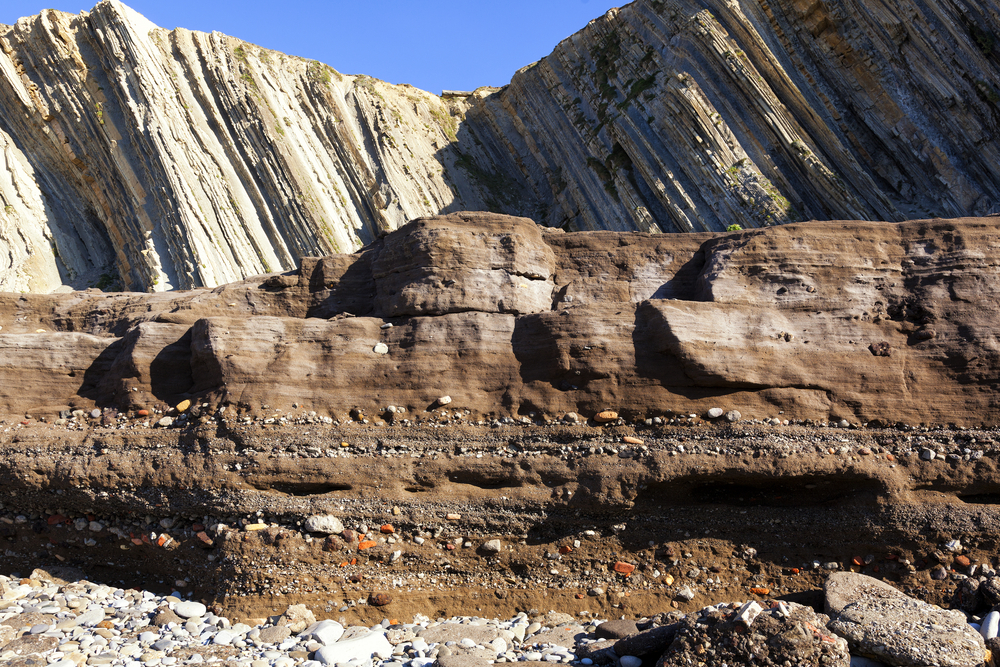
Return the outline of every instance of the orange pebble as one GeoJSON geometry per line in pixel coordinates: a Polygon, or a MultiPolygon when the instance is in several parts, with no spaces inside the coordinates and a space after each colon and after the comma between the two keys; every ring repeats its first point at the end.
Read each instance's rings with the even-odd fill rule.
{"type": "Polygon", "coordinates": [[[615,563],[614,568],[613,568],[615,572],[628,576],[635,570],[635,566],[625,562],[619,561],[615,563]]]}
{"type": "Polygon", "coordinates": [[[366,540],[359,543],[358,547],[359,551],[367,549],[376,546],[377,542],[370,540],[366,540]]]}
{"type": "Polygon", "coordinates": [[[571,547],[567,546],[561,546],[559,549],[559,553],[565,555],[570,553],[573,551],[571,547]]]}
{"type": "Polygon", "coordinates": [[[390,534],[394,533],[394,527],[390,524],[381,525],[380,532],[384,534],[390,534]]]}
{"type": "Polygon", "coordinates": [[[770,594],[770,589],[762,587],[753,587],[750,589],[753,594],[761,596],[765,596],[770,594]]]}

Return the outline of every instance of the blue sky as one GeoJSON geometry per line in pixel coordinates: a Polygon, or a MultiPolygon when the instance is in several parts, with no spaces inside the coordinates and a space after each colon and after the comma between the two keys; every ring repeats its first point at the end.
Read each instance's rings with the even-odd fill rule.
{"type": "MultiPolygon", "coordinates": [[[[477,0],[325,0],[242,0],[131,0],[125,2],[161,27],[223,32],[266,48],[323,62],[346,74],[367,74],[396,84],[407,83],[438,94],[442,89],[471,90],[482,85],[500,86],[507,83],[516,70],[549,54],[556,44],[611,8],[625,4],[623,0],[507,0],[500,2],[477,0]]],[[[90,9],[98,0],[1,0],[0,23],[14,23],[19,17],[37,14],[46,6],[73,13],[90,9]]]]}

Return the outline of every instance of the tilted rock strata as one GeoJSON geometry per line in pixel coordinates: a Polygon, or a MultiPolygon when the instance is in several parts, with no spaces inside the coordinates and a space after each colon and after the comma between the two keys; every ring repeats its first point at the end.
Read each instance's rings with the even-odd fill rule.
{"type": "Polygon", "coordinates": [[[995,2],[975,6],[949,1],[932,5],[832,1],[775,3],[765,0],[641,0],[611,11],[560,43],[551,55],[517,73],[506,88],[485,97],[468,112],[466,124],[497,153],[510,151],[549,215],[538,221],[569,228],[657,231],[707,231],[810,219],[900,220],[917,217],[979,215],[995,212],[1000,200],[996,104],[1000,101],[995,53],[1000,26],[995,2]]]}
{"type": "Polygon", "coordinates": [[[706,231],[809,219],[883,219],[987,214],[996,211],[1000,182],[997,130],[996,6],[904,3],[890,11],[876,3],[770,3],[765,0],[640,0],[603,16],[558,45],[553,54],[515,74],[509,86],[443,97],[361,76],[345,76],[324,65],[262,49],[222,34],[160,29],[116,0],[103,0],[91,12],[72,15],[49,10],[0,31],[0,290],[41,292],[101,285],[149,291],[219,285],[260,273],[293,269],[307,256],[353,251],[417,216],[480,208],[529,217],[548,226],[573,230],[706,231]]]}
{"type": "Polygon", "coordinates": [[[629,418],[646,418],[670,411],[704,413],[711,407],[739,410],[744,416],[797,418],[998,424],[996,332],[1000,227],[993,218],[898,223],[809,223],[728,234],[656,235],[612,232],[568,233],[542,229],[527,219],[468,213],[415,221],[357,253],[306,260],[299,272],[263,277],[217,288],[149,295],[86,293],[0,296],[0,344],[13,353],[0,355],[0,413],[43,415],[69,407],[113,406],[123,410],[173,405],[187,398],[252,414],[298,407],[343,416],[352,408],[376,416],[391,404],[421,415],[445,394],[453,399],[447,410],[497,416],[577,412],[588,417],[610,408],[629,418]]]}
{"type": "Polygon", "coordinates": [[[0,29],[0,143],[7,168],[0,171],[0,247],[5,261],[0,267],[0,290],[48,292],[64,283],[76,286],[119,284],[141,291],[218,285],[255,274],[294,268],[303,257],[351,251],[415,217],[451,209],[483,207],[478,188],[453,167],[459,156],[451,147],[464,100],[447,101],[409,86],[394,86],[363,76],[345,76],[324,65],[266,50],[220,34],[161,29],[116,0],[104,0],[89,13],[71,15],[51,10],[0,29]]]}

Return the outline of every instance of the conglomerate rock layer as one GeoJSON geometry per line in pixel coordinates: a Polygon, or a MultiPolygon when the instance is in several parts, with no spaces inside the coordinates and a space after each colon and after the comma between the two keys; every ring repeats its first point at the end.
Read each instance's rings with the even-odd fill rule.
{"type": "Polygon", "coordinates": [[[105,0],[78,16],[49,10],[0,31],[0,290],[38,292],[111,285],[144,291],[213,286],[267,272],[294,269],[303,257],[353,251],[418,216],[477,209],[527,216],[547,226],[570,230],[709,231],[810,219],[893,220],[995,213],[1000,183],[997,125],[999,16],[995,3],[824,0],[820,2],[641,0],[609,12],[559,44],[550,56],[516,73],[508,86],[443,97],[361,76],[345,76],[325,65],[263,49],[227,36],[158,28],[116,0],[105,0]]]}
{"type": "Polygon", "coordinates": [[[745,417],[921,424],[1000,424],[1000,402],[997,398],[1000,228],[995,218],[914,221],[902,223],[811,222],[730,233],[662,234],[552,231],[526,219],[485,213],[464,213],[415,220],[354,254],[305,259],[300,270],[210,288],[157,294],[81,292],[51,295],[0,295],[0,415],[51,417],[70,409],[168,410],[182,401],[251,418],[302,409],[339,419],[351,412],[382,416],[390,405],[417,416],[451,398],[447,408],[466,412],[470,419],[578,415],[588,419],[607,409],[631,420],[720,409],[739,411],[745,417]]]}

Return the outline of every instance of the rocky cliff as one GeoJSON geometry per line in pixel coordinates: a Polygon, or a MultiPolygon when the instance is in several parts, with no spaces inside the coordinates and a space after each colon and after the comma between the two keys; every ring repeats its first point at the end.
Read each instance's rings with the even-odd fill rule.
{"type": "Polygon", "coordinates": [[[461,210],[490,210],[530,217],[544,225],[572,230],[708,231],[810,219],[898,219],[982,215],[996,212],[998,197],[998,11],[994,3],[881,3],[874,0],[771,3],[764,0],[640,0],[603,16],[557,46],[553,54],[515,74],[509,86],[445,98],[361,76],[344,76],[326,65],[272,52],[220,34],[160,30],[116,0],[104,0],[88,13],[72,15],[51,11],[0,28],[0,239],[0,290],[41,292],[93,286],[155,291],[217,285],[261,273],[294,269],[302,257],[353,251],[418,216],[461,210]]]}
{"type": "Polygon", "coordinates": [[[194,415],[268,419],[309,412],[338,420],[367,419],[438,419],[447,395],[446,419],[560,419],[570,411],[588,419],[609,408],[630,421],[706,413],[713,408],[739,411],[745,417],[827,421],[1000,424],[1000,406],[994,390],[998,380],[998,225],[992,218],[884,223],[805,223],[727,234],[563,233],[522,218],[465,213],[414,221],[354,254],[307,259],[299,270],[207,289],[154,294],[0,295],[0,414],[54,418],[63,410],[100,408],[124,415],[170,413],[184,400],[199,406],[194,415]]]}

